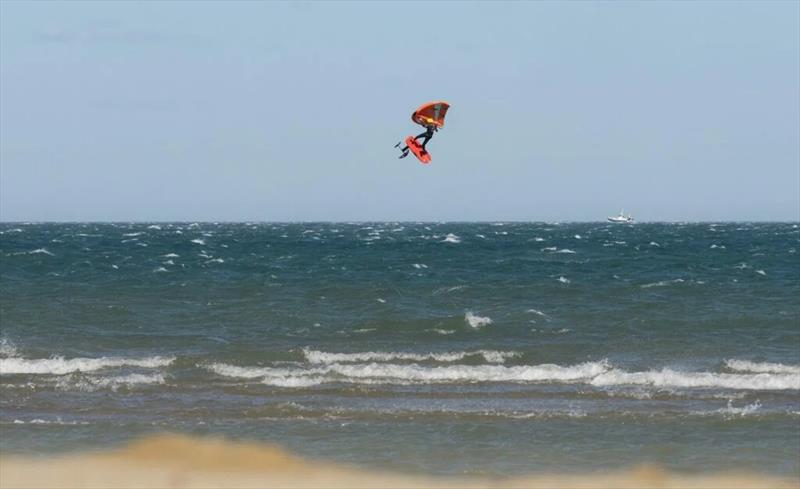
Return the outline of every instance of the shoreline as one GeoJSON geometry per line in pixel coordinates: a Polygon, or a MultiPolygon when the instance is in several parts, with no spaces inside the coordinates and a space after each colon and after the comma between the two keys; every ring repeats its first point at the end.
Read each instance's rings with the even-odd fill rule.
{"type": "Polygon", "coordinates": [[[303,489],[314,488],[471,488],[510,488],[599,489],[603,488],[640,489],[656,488],[707,489],[725,488],[734,489],[769,489],[800,488],[800,480],[755,473],[735,472],[699,474],[688,474],[667,471],[655,465],[644,465],[629,469],[613,469],[609,472],[562,474],[543,473],[509,478],[427,476],[357,468],[329,462],[306,459],[273,445],[171,434],[163,434],[146,437],[120,448],[102,452],[89,452],[43,457],[0,455],[0,486],[4,489],[21,488],[193,488],[241,488],[274,487],[303,489]]]}

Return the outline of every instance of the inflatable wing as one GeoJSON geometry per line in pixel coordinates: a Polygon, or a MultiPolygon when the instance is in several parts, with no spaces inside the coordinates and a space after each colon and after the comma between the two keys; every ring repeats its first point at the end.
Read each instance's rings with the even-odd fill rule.
{"type": "Polygon", "coordinates": [[[445,116],[450,105],[447,102],[441,101],[427,103],[419,107],[412,115],[412,120],[413,122],[424,126],[431,125],[441,128],[444,126],[445,116]]]}

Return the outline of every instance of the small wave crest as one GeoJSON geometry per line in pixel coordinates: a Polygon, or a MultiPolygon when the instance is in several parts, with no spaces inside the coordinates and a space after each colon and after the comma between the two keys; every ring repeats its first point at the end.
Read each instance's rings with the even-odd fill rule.
{"type": "Polygon", "coordinates": [[[14,253],[14,255],[33,255],[42,254],[50,256],[55,256],[53,253],[44,248],[40,248],[38,249],[30,250],[30,251],[14,253]]]}
{"type": "Polygon", "coordinates": [[[725,361],[725,366],[730,370],[738,372],[763,373],[768,373],[789,374],[800,375],[800,366],[796,365],[786,365],[778,363],[760,362],[754,362],[743,360],[730,359],[725,361]]]}
{"type": "Polygon", "coordinates": [[[454,352],[432,353],[379,352],[331,353],[308,349],[303,349],[304,356],[308,362],[315,364],[350,363],[371,361],[376,362],[387,362],[401,360],[421,362],[428,361],[447,363],[457,362],[466,358],[479,356],[489,363],[504,363],[507,359],[521,356],[520,352],[510,351],[482,350],[454,352]]]}
{"type": "Polygon", "coordinates": [[[104,377],[106,376],[79,376],[77,379],[69,377],[61,377],[57,384],[58,388],[65,391],[72,391],[76,390],[88,392],[92,392],[102,389],[108,389],[115,391],[122,387],[130,388],[135,386],[146,385],[160,385],[165,383],[165,377],[161,374],[143,374],[136,373],[125,375],[104,377]]]}
{"type": "Polygon", "coordinates": [[[676,284],[683,283],[684,279],[677,278],[673,280],[668,280],[651,283],[646,284],[639,286],[642,288],[662,287],[671,285],[676,284]]]}
{"type": "Polygon", "coordinates": [[[440,354],[421,355],[413,354],[368,352],[360,354],[329,354],[308,350],[308,355],[317,361],[306,367],[247,367],[218,363],[203,367],[223,377],[246,379],[282,387],[304,387],[326,383],[383,384],[512,383],[534,384],[547,383],[585,384],[600,388],[637,387],[660,390],[683,389],[750,390],[800,390],[800,375],[788,374],[732,374],[708,372],[682,372],[669,369],[635,372],[615,368],[606,360],[563,366],[552,364],[506,366],[500,364],[513,352],[455,352],[451,358],[440,354]],[[489,365],[470,365],[456,364],[434,365],[386,363],[395,360],[429,361],[435,358],[444,363],[457,361],[456,357],[465,358],[468,353],[483,355],[489,365]]]}
{"type": "Polygon", "coordinates": [[[762,407],[761,402],[758,400],[750,404],[740,407],[733,406],[733,401],[729,399],[727,403],[727,406],[716,411],[717,413],[725,415],[727,417],[742,417],[754,414],[757,411],[762,407]]]}
{"type": "Polygon", "coordinates": [[[664,368],[658,371],[636,372],[627,372],[623,370],[613,369],[603,373],[592,379],[590,384],[596,386],[640,385],[659,388],[695,388],[749,390],[800,390],[800,375],[763,373],[757,374],[734,374],[703,372],[682,372],[664,368]]]}
{"type": "Polygon", "coordinates": [[[14,357],[0,359],[0,374],[4,375],[19,374],[53,375],[63,375],[75,372],[83,372],[94,371],[109,368],[127,367],[154,368],[169,366],[176,359],[173,357],[156,357],[136,358],[106,357],[96,358],[76,358],[66,359],[62,357],[54,357],[47,359],[30,359],[14,357]]]}
{"type": "Polygon", "coordinates": [[[18,351],[15,345],[11,341],[6,338],[0,338],[0,359],[18,356],[18,351]]]}
{"type": "Polygon", "coordinates": [[[430,384],[453,383],[503,382],[530,383],[553,382],[574,382],[593,378],[610,368],[607,362],[600,361],[564,367],[552,364],[507,367],[498,365],[452,365],[433,367],[416,364],[403,365],[379,363],[351,364],[335,363],[313,368],[293,369],[266,367],[242,367],[219,363],[209,365],[205,367],[220,376],[247,379],[259,379],[262,383],[279,386],[300,387],[335,382],[365,384],[430,384]]]}
{"type": "Polygon", "coordinates": [[[484,317],[473,314],[470,310],[465,313],[465,320],[469,326],[475,329],[479,329],[488,325],[493,324],[493,320],[489,317],[484,317]]]}

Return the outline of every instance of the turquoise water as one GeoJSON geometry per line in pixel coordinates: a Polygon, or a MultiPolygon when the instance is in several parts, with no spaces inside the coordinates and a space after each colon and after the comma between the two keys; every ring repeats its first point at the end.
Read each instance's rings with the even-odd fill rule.
{"type": "Polygon", "coordinates": [[[166,430],[279,443],[304,455],[373,467],[439,474],[474,473],[504,475],[543,471],[597,470],[653,462],[684,471],[743,469],[800,477],[800,230],[796,223],[607,224],[603,223],[198,223],[38,224],[2,223],[0,234],[0,451],[19,453],[98,449],[123,443],[142,434],[166,430]]]}

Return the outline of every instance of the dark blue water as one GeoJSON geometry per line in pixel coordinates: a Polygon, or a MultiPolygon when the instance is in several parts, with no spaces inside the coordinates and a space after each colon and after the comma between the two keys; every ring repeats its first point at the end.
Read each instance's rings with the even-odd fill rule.
{"type": "Polygon", "coordinates": [[[378,467],[443,474],[458,473],[516,474],[526,472],[615,468],[647,461],[689,471],[740,469],[800,475],[800,230],[796,223],[645,224],[555,223],[32,224],[4,223],[0,230],[0,451],[31,452],[102,448],[148,433],[166,430],[277,442],[306,455],[378,467]]]}

